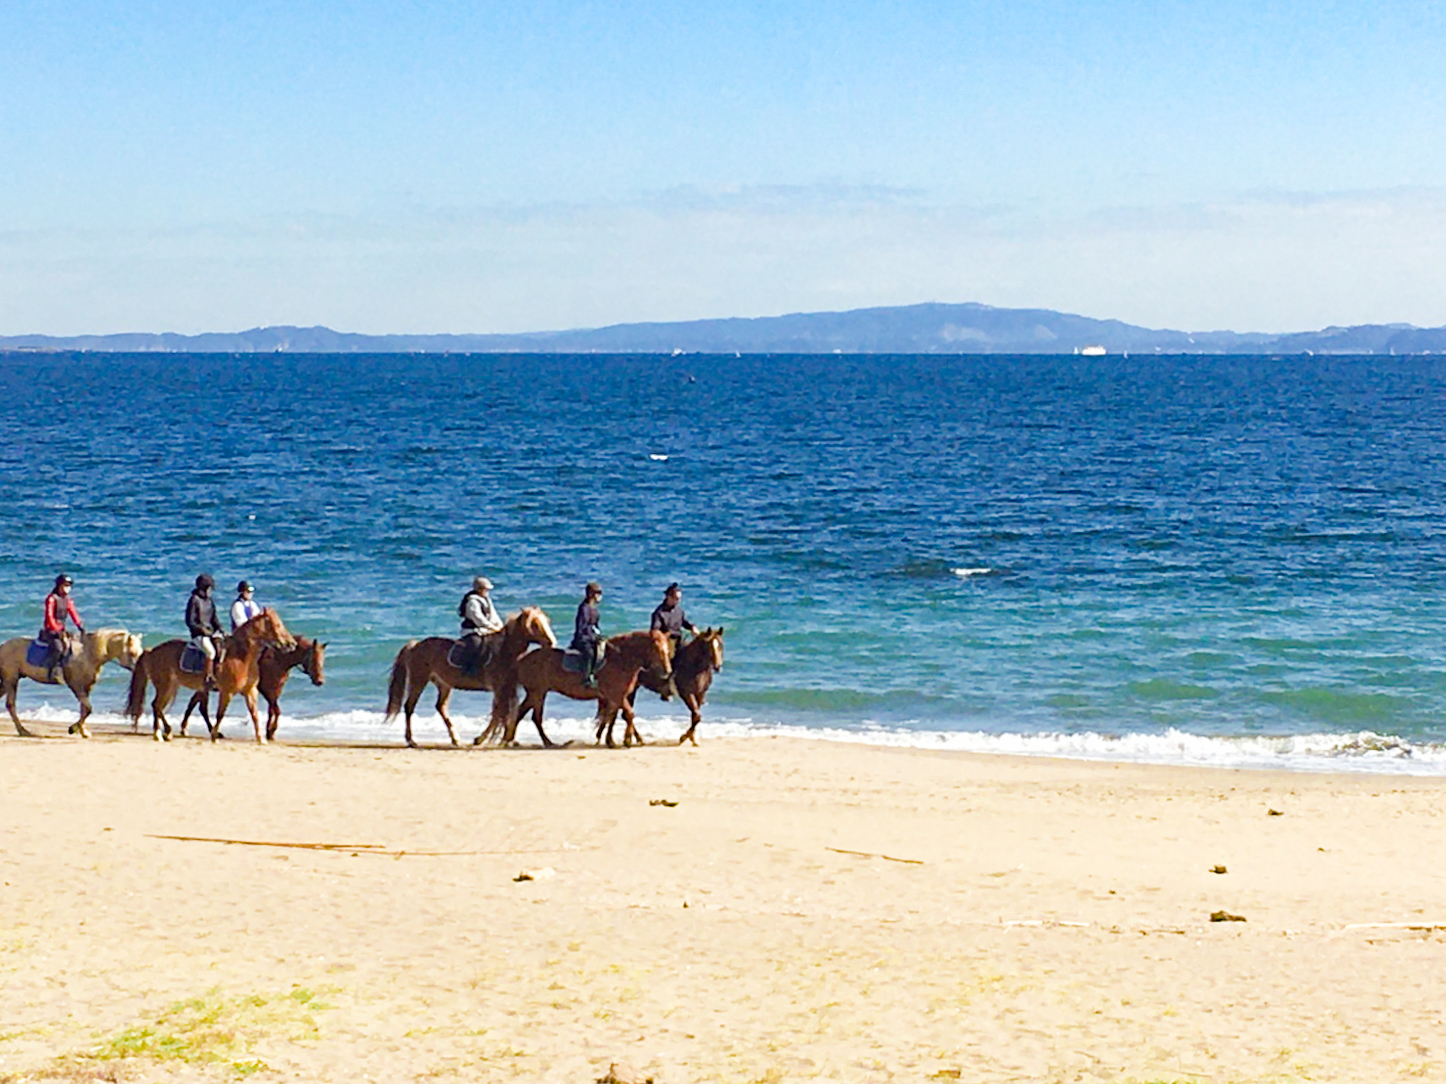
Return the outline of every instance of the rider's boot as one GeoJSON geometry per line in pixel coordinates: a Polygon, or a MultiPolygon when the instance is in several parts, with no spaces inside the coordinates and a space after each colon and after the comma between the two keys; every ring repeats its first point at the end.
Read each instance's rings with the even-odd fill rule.
{"type": "Polygon", "coordinates": [[[208,658],[204,662],[203,679],[203,689],[208,692],[215,690],[215,663],[212,659],[208,658]]]}

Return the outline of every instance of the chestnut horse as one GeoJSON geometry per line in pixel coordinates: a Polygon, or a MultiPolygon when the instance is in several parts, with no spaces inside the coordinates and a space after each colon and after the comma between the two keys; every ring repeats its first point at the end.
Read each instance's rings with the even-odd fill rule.
{"type": "Polygon", "coordinates": [[[15,708],[20,678],[25,677],[42,684],[64,684],[72,691],[80,706],[79,719],[68,731],[89,738],[85,723],[93,711],[89,697],[97,681],[101,667],[113,660],[131,670],[142,653],[141,637],[122,629],[98,629],[79,636],[79,645],[60,669],[61,682],[51,681],[47,666],[31,666],[25,659],[31,638],[19,637],[0,644],[0,684],[8,710],[19,736],[34,737],[22,724],[15,708]]]}
{"type": "MultiPolygon", "coordinates": [[[[216,684],[218,692],[217,716],[213,725],[207,717],[205,694],[200,706],[213,742],[221,737],[220,726],[230,700],[239,693],[246,700],[258,744],[265,742],[256,708],[256,690],[259,679],[259,657],[266,644],[294,645],[295,641],[274,609],[268,607],[240,627],[228,638],[226,654],[216,663],[216,684]]],[[[182,686],[195,690],[204,690],[203,674],[181,671],[179,663],[187,641],[178,639],[165,642],[144,652],[133,670],[126,711],[136,729],[143,711],[147,682],[154,683],[157,692],[151,703],[153,715],[153,739],[171,741],[171,727],[164,714],[182,686]]]]}
{"type": "MultiPolygon", "coordinates": [[[[257,689],[268,704],[266,740],[274,741],[281,715],[279,700],[293,668],[300,667],[316,687],[324,684],[324,657],[327,643],[314,641],[304,636],[297,636],[294,647],[265,645],[260,657],[257,689]]],[[[204,691],[198,691],[193,694],[181,720],[179,731],[183,737],[186,733],[188,720],[193,710],[199,706],[204,707],[204,691]]]]}
{"type": "MultiPolygon", "coordinates": [[[[691,713],[691,725],[678,741],[679,746],[689,741],[696,747],[695,730],[702,718],[700,710],[714,674],[720,671],[724,661],[723,638],[724,628],[714,630],[710,626],[676,651],[673,664],[672,685],[691,713]]],[[[660,694],[669,691],[669,683],[645,669],[638,676],[638,685],[660,694]]],[[[613,746],[612,731],[617,716],[605,717],[601,704],[596,720],[596,738],[601,739],[606,728],[609,747],[613,746]]],[[[629,736],[636,737],[641,745],[642,738],[630,722],[625,738],[625,744],[629,736]]],[[[637,690],[629,695],[629,706],[634,703],[637,690]]]]}
{"type": "Polygon", "coordinates": [[[516,695],[515,666],[533,644],[555,647],[557,641],[546,614],[538,607],[526,607],[507,621],[502,630],[484,637],[489,654],[487,662],[479,672],[464,671],[450,664],[448,657],[455,640],[443,637],[433,637],[407,643],[398,652],[391,671],[386,717],[390,722],[400,710],[405,712],[405,740],[408,747],[417,747],[411,731],[415,707],[428,683],[435,684],[438,690],[436,708],[445,725],[452,745],[459,745],[447,708],[453,689],[493,691],[492,722],[485,733],[510,721],[516,695]]]}
{"type": "MultiPolygon", "coordinates": [[[[547,693],[555,691],[575,700],[600,700],[600,711],[612,717],[621,709],[628,724],[628,734],[635,734],[632,709],[627,697],[636,687],[640,671],[651,669],[662,680],[666,680],[671,668],[671,639],[663,632],[636,631],[607,639],[603,665],[595,672],[596,686],[590,687],[583,683],[583,675],[563,668],[564,652],[557,649],[536,652],[522,659],[517,668],[517,680],[526,691],[526,696],[502,735],[502,744],[513,745],[517,724],[530,711],[544,747],[553,747],[542,726],[542,715],[547,693]]],[[[492,725],[477,741],[496,737],[492,725]]]]}

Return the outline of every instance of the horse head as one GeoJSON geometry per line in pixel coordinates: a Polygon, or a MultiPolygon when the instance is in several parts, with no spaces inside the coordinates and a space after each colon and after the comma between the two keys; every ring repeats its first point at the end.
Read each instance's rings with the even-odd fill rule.
{"type": "Polygon", "coordinates": [[[132,670],[143,651],[141,636],[122,629],[98,629],[84,634],[81,638],[87,654],[101,665],[113,660],[127,670],[132,670]]]}
{"type": "Polygon", "coordinates": [[[311,645],[303,662],[303,671],[311,681],[314,686],[320,686],[324,684],[324,656],[327,644],[319,641],[311,641],[311,645]]]}
{"type": "Polygon", "coordinates": [[[125,669],[133,671],[136,663],[144,651],[141,635],[126,632],[116,661],[125,669]]]}
{"type": "Polygon", "coordinates": [[[724,630],[722,626],[715,630],[709,627],[697,637],[705,643],[711,669],[715,674],[721,670],[724,660],[723,637],[724,630]]]}

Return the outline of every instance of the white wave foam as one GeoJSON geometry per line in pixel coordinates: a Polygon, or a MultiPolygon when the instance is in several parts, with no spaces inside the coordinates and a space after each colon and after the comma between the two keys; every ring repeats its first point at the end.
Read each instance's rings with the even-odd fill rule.
{"type": "MultiPolygon", "coordinates": [[[[1446,744],[1419,743],[1370,731],[1263,736],[1203,736],[1172,729],[1151,733],[954,731],[872,723],[855,728],[803,726],[737,717],[705,719],[700,732],[707,737],[758,738],[777,736],[881,746],[993,754],[1234,768],[1265,768],[1304,771],[1354,771],[1377,774],[1446,775],[1446,744]]],[[[282,720],[279,739],[401,744],[404,726],[376,711],[352,710],[310,716],[286,714],[282,720]]],[[[592,713],[550,714],[544,725],[551,740],[592,744],[592,713]]],[[[638,725],[647,740],[666,743],[675,740],[686,727],[686,715],[640,717],[638,725]]],[[[435,713],[413,717],[414,738],[421,744],[446,742],[445,726],[435,713]]],[[[78,718],[76,710],[40,704],[25,713],[25,720],[68,725],[78,718]]],[[[453,713],[459,740],[468,743],[487,727],[488,715],[453,713]]],[[[226,732],[239,739],[250,733],[249,719],[244,712],[226,719],[226,732]]],[[[97,726],[130,726],[119,714],[97,712],[90,721],[97,726]]],[[[537,732],[526,719],[518,728],[519,741],[534,744],[537,732]]],[[[615,736],[622,736],[621,719],[615,736]]]]}
{"type": "Polygon", "coordinates": [[[960,578],[967,579],[973,577],[991,574],[994,570],[989,567],[960,567],[951,569],[952,573],[960,578]]]}

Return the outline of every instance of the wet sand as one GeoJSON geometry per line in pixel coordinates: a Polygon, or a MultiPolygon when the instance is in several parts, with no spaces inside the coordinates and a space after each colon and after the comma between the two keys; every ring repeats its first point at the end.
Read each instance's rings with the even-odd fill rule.
{"type": "Polygon", "coordinates": [[[1446,780],[1141,766],[932,753],[786,739],[710,740],[704,724],[701,749],[506,751],[170,743],[102,733],[94,739],[0,739],[0,1080],[593,1081],[606,1075],[662,1083],[814,1080],[1135,1081],[1446,1080],[1446,780]],[[1221,910],[1247,921],[1210,921],[1221,910]]]}

